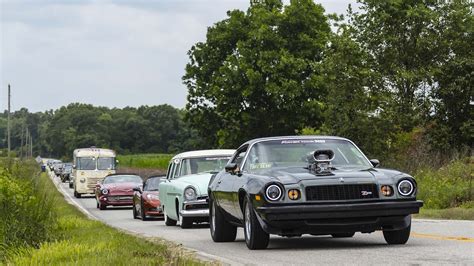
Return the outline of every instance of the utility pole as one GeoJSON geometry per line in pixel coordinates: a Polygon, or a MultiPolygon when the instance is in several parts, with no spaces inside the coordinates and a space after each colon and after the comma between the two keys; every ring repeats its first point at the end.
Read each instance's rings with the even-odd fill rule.
{"type": "Polygon", "coordinates": [[[7,126],[8,150],[8,158],[10,158],[11,146],[11,128],[10,121],[11,103],[11,91],[10,84],[8,84],[8,115],[7,122],[7,126]]]}
{"type": "Polygon", "coordinates": [[[25,149],[25,156],[26,160],[28,158],[29,150],[28,144],[29,140],[29,132],[28,127],[26,127],[25,142],[26,142],[25,145],[26,146],[25,149]]]}
{"type": "Polygon", "coordinates": [[[20,159],[24,158],[23,157],[23,149],[24,141],[23,143],[24,137],[23,138],[24,134],[24,129],[22,124],[22,126],[20,138],[21,142],[20,147],[20,159]]]}

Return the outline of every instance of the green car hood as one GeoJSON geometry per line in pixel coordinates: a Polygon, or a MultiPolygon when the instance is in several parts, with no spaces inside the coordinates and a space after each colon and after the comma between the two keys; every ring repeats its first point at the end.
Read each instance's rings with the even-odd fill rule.
{"type": "Polygon", "coordinates": [[[183,190],[188,186],[193,186],[196,190],[197,196],[205,196],[208,194],[207,191],[210,179],[213,174],[209,173],[203,173],[199,174],[195,174],[183,176],[180,177],[175,179],[175,182],[179,182],[183,190]]]}

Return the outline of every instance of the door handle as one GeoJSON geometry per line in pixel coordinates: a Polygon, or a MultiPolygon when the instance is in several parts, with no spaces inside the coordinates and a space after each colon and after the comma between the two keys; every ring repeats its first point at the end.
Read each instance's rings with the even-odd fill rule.
{"type": "Polygon", "coordinates": [[[222,180],[220,180],[216,183],[218,184],[221,184],[222,180]]]}

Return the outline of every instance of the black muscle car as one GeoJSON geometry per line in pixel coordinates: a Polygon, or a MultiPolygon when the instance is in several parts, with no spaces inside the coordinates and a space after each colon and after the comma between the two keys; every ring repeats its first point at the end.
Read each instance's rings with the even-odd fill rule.
{"type": "Polygon", "coordinates": [[[210,226],[211,236],[215,242],[235,241],[237,227],[244,227],[244,235],[248,249],[262,249],[267,247],[270,234],[292,237],[304,234],[321,235],[331,235],[335,237],[351,237],[357,232],[370,233],[381,229],[387,244],[405,244],[409,239],[411,224],[411,215],[418,212],[423,203],[416,200],[417,187],[414,178],[408,174],[393,170],[378,168],[379,160],[369,160],[354,143],[347,139],[337,137],[317,136],[291,136],[257,139],[246,142],[239,148],[223,171],[212,177],[209,184],[210,226]]]}

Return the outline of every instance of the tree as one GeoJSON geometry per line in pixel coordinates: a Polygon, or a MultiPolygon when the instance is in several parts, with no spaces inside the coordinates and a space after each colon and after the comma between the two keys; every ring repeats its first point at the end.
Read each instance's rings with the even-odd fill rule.
{"type": "Polygon", "coordinates": [[[233,147],[250,138],[277,135],[294,134],[296,130],[303,128],[309,123],[322,126],[322,100],[326,94],[321,83],[321,59],[330,34],[330,28],[322,7],[309,0],[293,0],[284,9],[281,1],[252,1],[246,13],[236,10],[228,12],[228,18],[217,23],[208,29],[206,42],[194,45],[189,52],[190,61],[187,65],[183,79],[188,88],[187,120],[210,145],[233,147]]]}

